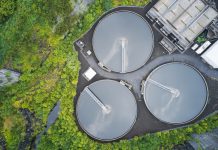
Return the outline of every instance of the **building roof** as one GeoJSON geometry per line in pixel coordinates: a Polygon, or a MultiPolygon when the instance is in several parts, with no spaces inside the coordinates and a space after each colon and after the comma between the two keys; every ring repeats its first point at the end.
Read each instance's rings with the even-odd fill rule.
{"type": "Polygon", "coordinates": [[[201,0],[161,0],[156,3],[154,7],[149,11],[152,16],[158,18],[164,25],[164,29],[169,31],[176,35],[179,40],[179,44],[184,47],[188,45],[193,42],[193,41],[199,34],[203,32],[206,27],[212,22],[212,20],[218,16],[218,13],[214,9],[210,7],[205,3],[201,0]]]}
{"type": "Polygon", "coordinates": [[[203,54],[201,56],[206,62],[214,68],[218,68],[218,41],[216,42],[203,54]]]}
{"type": "Polygon", "coordinates": [[[89,81],[94,78],[96,74],[95,70],[93,70],[93,69],[89,67],[88,70],[85,71],[83,75],[88,81],[89,81]]]}

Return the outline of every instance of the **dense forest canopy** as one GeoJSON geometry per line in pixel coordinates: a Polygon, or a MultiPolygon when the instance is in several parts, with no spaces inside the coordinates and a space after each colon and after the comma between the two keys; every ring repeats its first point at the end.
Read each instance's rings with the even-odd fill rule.
{"type": "Polygon", "coordinates": [[[145,6],[149,0],[95,0],[85,8],[83,13],[74,13],[74,8],[78,5],[84,8],[82,0],[0,0],[0,67],[9,68],[18,71],[22,74],[19,82],[11,87],[0,88],[0,146],[3,140],[6,145],[7,149],[29,149],[37,134],[44,130],[49,112],[53,107],[57,101],[61,100],[61,112],[55,124],[51,126],[47,134],[43,135],[38,147],[40,149],[99,149],[152,149],[171,148],[176,144],[182,143],[189,138],[192,133],[200,133],[208,131],[218,126],[218,116],[215,115],[195,125],[186,128],[146,135],[129,140],[123,140],[119,142],[103,144],[92,140],[85,134],[78,129],[75,121],[73,99],[76,93],[76,89],[80,64],[77,57],[77,53],[72,46],[73,42],[84,34],[98,18],[106,11],[114,7],[123,5],[134,6],[145,6]],[[32,113],[31,124],[31,134],[27,129],[27,120],[21,112],[21,110],[27,110],[32,113]]]}
{"type": "Polygon", "coordinates": [[[2,23],[11,16],[14,12],[16,8],[16,1],[14,0],[1,0],[0,3],[0,23],[2,23]]]}

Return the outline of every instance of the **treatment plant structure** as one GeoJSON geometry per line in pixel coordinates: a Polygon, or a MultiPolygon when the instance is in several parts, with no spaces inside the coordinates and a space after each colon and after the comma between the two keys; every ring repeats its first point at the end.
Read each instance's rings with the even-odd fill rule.
{"type": "Polygon", "coordinates": [[[218,111],[218,95],[216,91],[218,87],[218,35],[218,13],[216,8],[206,1],[202,0],[160,0],[151,2],[145,7],[119,7],[111,10],[102,15],[84,36],[73,43],[79,54],[79,59],[81,62],[81,67],[76,98],[75,96],[76,115],[78,126],[93,139],[101,141],[111,141],[119,139],[128,139],[140,135],[187,126],[203,119],[209,115],[218,111]]]}

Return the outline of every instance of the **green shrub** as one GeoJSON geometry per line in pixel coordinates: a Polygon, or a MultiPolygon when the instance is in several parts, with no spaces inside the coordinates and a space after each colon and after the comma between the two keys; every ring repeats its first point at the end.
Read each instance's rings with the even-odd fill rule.
{"type": "Polygon", "coordinates": [[[16,0],[1,0],[0,3],[0,24],[2,23],[10,16],[14,13],[16,6],[16,0]]]}
{"type": "Polygon", "coordinates": [[[109,10],[113,7],[112,0],[104,0],[103,3],[103,5],[104,11],[108,11],[109,10]]]}

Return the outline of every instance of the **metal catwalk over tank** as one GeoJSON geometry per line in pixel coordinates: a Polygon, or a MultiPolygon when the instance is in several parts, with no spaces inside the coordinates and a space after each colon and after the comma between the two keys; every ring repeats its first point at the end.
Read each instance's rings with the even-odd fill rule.
{"type": "Polygon", "coordinates": [[[87,134],[96,139],[104,141],[109,141],[117,139],[123,136],[128,133],[134,124],[137,116],[137,108],[135,98],[129,89],[123,85],[116,81],[110,80],[102,80],[95,82],[85,88],[81,94],[78,100],[76,109],[76,113],[78,121],[81,127],[87,134]]]}
{"type": "Polygon", "coordinates": [[[102,64],[109,69],[115,72],[124,73],[131,72],[136,70],[143,66],[148,60],[152,54],[154,41],[153,37],[153,33],[151,28],[147,22],[139,15],[135,13],[128,11],[119,11],[110,14],[103,18],[96,27],[93,36],[92,45],[93,43],[93,49],[98,60],[102,64]]]}
{"type": "Polygon", "coordinates": [[[182,63],[169,63],[159,67],[153,71],[151,73],[146,80],[143,87],[144,97],[145,103],[149,110],[155,117],[164,122],[175,124],[181,124],[189,122],[196,118],[203,111],[205,106],[206,106],[208,94],[207,85],[202,75],[197,70],[192,67],[182,63]]]}

